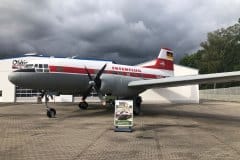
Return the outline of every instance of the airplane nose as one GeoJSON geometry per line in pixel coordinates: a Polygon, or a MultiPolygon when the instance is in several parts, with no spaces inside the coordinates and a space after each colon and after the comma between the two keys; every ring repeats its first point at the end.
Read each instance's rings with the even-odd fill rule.
{"type": "Polygon", "coordinates": [[[20,83],[21,81],[21,79],[20,74],[19,76],[17,72],[11,72],[8,76],[8,80],[12,83],[16,85],[20,83]]]}

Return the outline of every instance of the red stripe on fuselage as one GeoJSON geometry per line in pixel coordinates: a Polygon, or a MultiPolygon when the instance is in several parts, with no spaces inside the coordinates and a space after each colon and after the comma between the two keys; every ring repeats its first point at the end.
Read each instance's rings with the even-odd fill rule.
{"type": "MultiPolygon", "coordinates": [[[[105,70],[104,73],[107,74],[118,75],[134,77],[145,78],[154,79],[159,78],[164,78],[164,76],[160,76],[160,77],[158,75],[150,74],[141,73],[131,72],[119,71],[105,70]]],[[[62,66],[49,66],[50,73],[51,72],[67,73],[82,74],[87,74],[87,72],[85,68],[68,67],[62,66]]],[[[87,68],[87,69],[90,74],[94,74],[98,72],[100,70],[98,70],[87,68]]]]}
{"type": "Polygon", "coordinates": [[[146,66],[143,67],[148,68],[161,69],[173,71],[174,67],[173,69],[173,61],[172,60],[162,59],[158,58],[160,59],[156,59],[156,61],[154,65],[146,66]]]}
{"type": "MultiPolygon", "coordinates": [[[[84,68],[68,67],[58,66],[49,66],[50,72],[57,72],[72,73],[78,73],[87,74],[86,69],[84,68]]],[[[92,69],[87,69],[90,74],[94,74],[94,70],[92,69]]]]}

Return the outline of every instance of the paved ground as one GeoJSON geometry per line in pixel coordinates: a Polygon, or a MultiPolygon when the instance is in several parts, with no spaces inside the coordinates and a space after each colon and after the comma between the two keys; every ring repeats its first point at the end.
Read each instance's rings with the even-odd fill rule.
{"type": "Polygon", "coordinates": [[[176,160],[197,159],[204,160],[208,159],[225,160],[233,160],[240,159],[240,103],[218,102],[204,102],[199,105],[171,105],[147,104],[143,105],[143,115],[139,117],[134,117],[135,126],[134,127],[135,131],[131,133],[121,133],[113,131],[113,113],[92,104],[92,108],[86,111],[79,111],[75,104],[60,104],[54,105],[57,110],[57,118],[52,119],[46,118],[42,105],[36,104],[0,104],[0,159],[14,159],[25,160],[36,159],[40,160],[52,159],[89,160],[94,159],[101,160],[110,159],[124,160],[135,159],[159,159],[176,160]]]}

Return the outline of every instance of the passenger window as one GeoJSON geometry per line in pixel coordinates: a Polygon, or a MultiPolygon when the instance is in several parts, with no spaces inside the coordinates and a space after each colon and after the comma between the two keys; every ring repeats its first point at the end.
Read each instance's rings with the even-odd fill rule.
{"type": "Polygon", "coordinates": [[[41,69],[36,69],[36,72],[43,72],[43,71],[42,67],[41,69]]]}
{"type": "Polygon", "coordinates": [[[43,68],[43,65],[41,64],[39,64],[39,68],[43,68]]]}
{"type": "Polygon", "coordinates": [[[49,69],[45,68],[44,71],[45,72],[49,72],[49,69]]]}
{"type": "Polygon", "coordinates": [[[46,64],[44,64],[44,68],[47,69],[48,67],[48,65],[46,64]]]}
{"type": "Polygon", "coordinates": [[[2,97],[2,90],[0,90],[0,97],[2,97]]]}

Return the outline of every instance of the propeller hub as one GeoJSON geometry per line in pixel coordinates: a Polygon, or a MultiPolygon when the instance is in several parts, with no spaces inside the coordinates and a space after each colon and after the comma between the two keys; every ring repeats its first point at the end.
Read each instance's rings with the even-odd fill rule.
{"type": "Polygon", "coordinates": [[[89,85],[94,86],[97,84],[93,81],[89,81],[89,85]]]}
{"type": "Polygon", "coordinates": [[[106,63],[99,71],[96,75],[95,78],[92,77],[89,72],[86,66],[85,65],[85,70],[88,76],[89,80],[89,85],[86,91],[83,95],[82,100],[85,101],[85,100],[90,93],[93,88],[95,89],[95,90],[98,94],[101,100],[102,98],[101,99],[102,95],[100,90],[99,90],[101,86],[101,80],[100,78],[102,74],[103,74],[105,69],[107,65],[106,63]]]}

